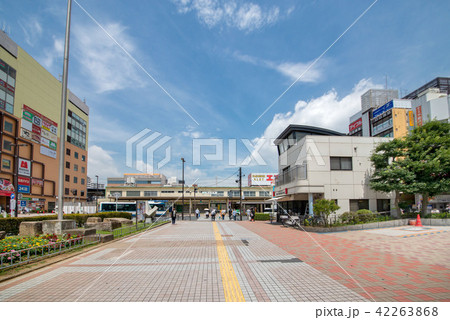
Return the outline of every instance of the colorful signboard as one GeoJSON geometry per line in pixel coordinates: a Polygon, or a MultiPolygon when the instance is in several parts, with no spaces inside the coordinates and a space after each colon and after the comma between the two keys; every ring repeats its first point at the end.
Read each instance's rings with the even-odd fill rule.
{"type": "Polygon", "coordinates": [[[349,132],[351,132],[358,128],[362,126],[362,118],[360,118],[350,124],[349,127],[349,132]]]}
{"type": "MultiPolygon", "coordinates": [[[[30,140],[52,150],[52,151],[56,151],[57,147],[57,130],[58,124],[29,107],[23,104],[22,118],[21,125],[21,136],[26,139],[30,140]]],[[[41,154],[54,158],[57,156],[53,156],[54,152],[49,152],[41,147],[41,154]]]]}
{"type": "Polygon", "coordinates": [[[373,111],[373,118],[374,118],[391,109],[392,109],[394,105],[393,100],[390,101],[382,106],[378,108],[373,111]]]}
{"type": "Polygon", "coordinates": [[[416,112],[417,124],[418,126],[422,126],[423,122],[422,115],[422,111],[421,106],[417,106],[419,107],[416,107],[416,112]]]}
{"type": "Polygon", "coordinates": [[[44,183],[43,180],[39,179],[37,179],[33,178],[31,184],[32,182],[32,185],[43,187],[44,183]]]}
{"type": "Polygon", "coordinates": [[[26,177],[20,177],[19,175],[18,180],[18,185],[26,186],[30,186],[30,178],[26,177]]]}
{"type": "Polygon", "coordinates": [[[12,193],[13,195],[14,190],[14,186],[11,184],[9,180],[4,179],[0,179],[0,196],[11,196],[12,193]]]}
{"type": "Polygon", "coordinates": [[[251,186],[270,186],[275,184],[275,178],[279,175],[272,173],[267,174],[265,173],[250,173],[248,177],[248,185],[251,186]]]}
{"type": "Polygon", "coordinates": [[[409,125],[410,127],[414,127],[414,116],[413,111],[408,111],[409,125]]]}
{"type": "Polygon", "coordinates": [[[21,193],[30,193],[30,186],[18,185],[18,192],[21,193]]]}
{"type": "Polygon", "coordinates": [[[30,176],[31,174],[31,162],[32,161],[20,158],[19,157],[18,174],[21,175],[26,176],[30,176]]]}

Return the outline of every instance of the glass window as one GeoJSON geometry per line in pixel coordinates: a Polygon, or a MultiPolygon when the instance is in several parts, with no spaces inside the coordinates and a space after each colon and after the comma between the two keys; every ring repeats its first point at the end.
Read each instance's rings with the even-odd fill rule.
{"type": "Polygon", "coordinates": [[[65,181],[70,182],[70,175],[65,175],[65,181]]]}
{"type": "Polygon", "coordinates": [[[66,151],[66,155],[69,155],[70,157],[71,153],[71,150],[67,148],[66,151]]]}
{"type": "Polygon", "coordinates": [[[78,160],[79,156],[78,152],[74,152],[74,156],[76,160],[77,158],[78,160]]]}
{"type": "Polygon", "coordinates": [[[80,196],[84,196],[85,194],[84,190],[83,192],[82,190],[80,193],[80,196]]]}
{"type": "Polygon", "coordinates": [[[82,155],[82,161],[85,162],[86,160],[86,159],[85,155],[82,155]]]}
{"type": "Polygon", "coordinates": [[[70,162],[66,162],[66,168],[70,169],[70,162]]]}
{"type": "Polygon", "coordinates": [[[7,159],[2,159],[2,168],[8,170],[12,169],[11,168],[11,160],[7,159]]]}
{"type": "Polygon", "coordinates": [[[126,194],[126,196],[130,196],[128,197],[135,196],[140,196],[140,191],[127,191],[126,194]]]}
{"type": "Polygon", "coordinates": [[[13,104],[14,102],[14,97],[11,95],[7,93],[6,94],[6,102],[10,104],[13,104]]]}
{"type": "Polygon", "coordinates": [[[330,157],[330,169],[333,170],[352,170],[352,157],[330,157]]]}
{"type": "Polygon", "coordinates": [[[65,195],[69,195],[69,188],[65,188],[65,195]]]}
{"type": "Polygon", "coordinates": [[[259,191],[259,196],[262,197],[268,197],[270,196],[270,192],[266,191],[259,191]]]}
{"type": "Polygon", "coordinates": [[[84,173],[85,173],[85,167],[81,167],[81,172],[84,173]]]}
{"type": "Polygon", "coordinates": [[[6,82],[7,80],[7,74],[2,70],[0,70],[0,80],[2,80],[6,82]]]}
{"type": "Polygon", "coordinates": [[[256,192],[254,191],[244,191],[243,193],[245,197],[254,197],[256,196],[256,192]]]}
{"type": "Polygon", "coordinates": [[[157,191],[144,191],[144,196],[147,197],[156,197],[157,195],[157,191]]]}
{"type": "Polygon", "coordinates": [[[81,178],[81,184],[84,185],[85,183],[85,179],[83,178],[81,178]]]}
{"type": "Polygon", "coordinates": [[[14,108],[12,104],[6,103],[5,110],[10,113],[12,114],[14,110],[14,108]]]}
{"type": "Polygon", "coordinates": [[[3,143],[3,149],[10,151],[12,150],[11,142],[7,140],[4,140],[3,143]]]}
{"type": "Polygon", "coordinates": [[[78,171],[78,165],[76,164],[74,164],[74,171],[78,171]]]}
{"type": "Polygon", "coordinates": [[[78,183],[78,178],[77,177],[73,177],[73,181],[74,183],[78,183]]]}

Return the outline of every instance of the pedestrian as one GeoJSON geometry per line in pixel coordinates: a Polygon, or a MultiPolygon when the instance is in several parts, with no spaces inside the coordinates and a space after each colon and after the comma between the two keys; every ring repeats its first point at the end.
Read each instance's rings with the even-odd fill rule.
{"type": "Polygon", "coordinates": [[[236,221],[236,217],[237,213],[235,208],[232,212],[233,217],[234,221],[236,221]]]}
{"type": "Polygon", "coordinates": [[[195,210],[195,211],[197,219],[201,218],[200,217],[200,212],[198,208],[195,210]]]}
{"type": "Polygon", "coordinates": [[[251,209],[250,208],[246,210],[247,219],[250,221],[251,219],[251,209]]]}
{"type": "Polygon", "coordinates": [[[223,221],[224,219],[226,210],[222,209],[221,211],[221,215],[223,221]]]}
{"type": "Polygon", "coordinates": [[[211,220],[214,221],[215,221],[216,211],[216,209],[213,209],[211,213],[211,220]]]}
{"type": "Polygon", "coordinates": [[[228,209],[229,220],[232,220],[232,210],[230,206],[228,209]]]}
{"type": "Polygon", "coordinates": [[[250,217],[252,222],[254,222],[255,214],[254,208],[252,207],[250,211],[250,217]]]}
{"type": "Polygon", "coordinates": [[[170,216],[171,214],[172,224],[175,224],[176,220],[176,211],[172,206],[169,208],[170,216]]]}

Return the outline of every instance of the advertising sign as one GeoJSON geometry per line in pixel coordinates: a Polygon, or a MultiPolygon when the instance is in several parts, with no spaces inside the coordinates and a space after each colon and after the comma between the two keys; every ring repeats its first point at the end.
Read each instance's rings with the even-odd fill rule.
{"type": "Polygon", "coordinates": [[[43,187],[44,183],[43,184],[43,180],[33,178],[32,181],[32,185],[34,185],[43,187]]]}
{"type": "Polygon", "coordinates": [[[378,108],[373,111],[373,118],[374,118],[389,110],[393,108],[393,100],[390,101],[382,106],[378,108]]]}
{"type": "Polygon", "coordinates": [[[55,160],[57,155],[56,152],[57,151],[47,148],[46,147],[41,145],[40,148],[40,152],[41,154],[54,158],[55,160]]]}
{"type": "Polygon", "coordinates": [[[409,126],[413,127],[414,125],[414,118],[413,111],[408,111],[409,125],[409,126]]]}
{"type": "Polygon", "coordinates": [[[251,186],[270,186],[275,184],[275,179],[277,176],[277,174],[271,173],[250,173],[248,177],[248,185],[251,186]]]}
{"type": "Polygon", "coordinates": [[[419,107],[416,107],[416,111],[417,123],[418,126],[422,126],[423,122],[422,115],[422,111],[421,106],[417,106],[419,107]]]}
{"type": "Polygon", "coordinates": [[[21,137],[25,139],[30,140],[32,139],[32,132],[29,131],[23,128],[21,128],[21,137]]]}
{"type": "Polygon", "coordinates": [[[18,185],[18,192],[23,193],[30,193],[30,186],[18,185]]]}
{"type": "Polygon", "coordinates": [[[18,172],[20,175],[29,176],[31,175],[31,164],[30,160],[19,158],[18,172]]]}
{"type": "Polygon", "coordinates": [[[349,127],[349,132],[351,132],[358,128],[362,126],[362,118],[360,118],[350,124],[349,127]]]}
{"type": "Polygon", "coordinates": [[[44,116],[38,112],[27,106],[23,104],[21,127],[21,136],[26,139],[31,140],[37,143],[42,145],[51,151],[46,150],[41,148],[41,154],[52,157],[53,158],[57,158],[53,151],[56,151],[57,147],[57,123],[44,116]]]}
{"type": "Polygon", "coordinates": [[[20,177],[19,175],[18,180],[18,185],[29,186],[30,184],[30,178],[26,177],[20,177]]]}

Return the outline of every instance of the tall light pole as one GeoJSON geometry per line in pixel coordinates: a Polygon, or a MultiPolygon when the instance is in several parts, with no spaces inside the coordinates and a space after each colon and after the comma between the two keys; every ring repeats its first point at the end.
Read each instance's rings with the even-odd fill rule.
{"type": "Polygon", "coordinates": [[[67,91],[68,71],[70,26],[71,10],[72,0],[68,0],[67,10],[66,25],[65,40],[64,55],[63,72],[62,83],[61,106],[60,130],[59,163],[58,195],[58,220],[63,220],[63,210],[64,188],[64,177],[65,155],[66,124],[66,109],[67,91]]]}
{"type": "Polygon", "coordinates": [[[183,158],[181,158],[182,164],[182,220],[184,220],[184,183],[185,185],[184,176],[184,167],[185,159],[183,158]]]}
{"type": "Polygon", "coordinates": [[[98,211],[98,207],[97,209],[98,203],[98,180],[99,176],[97,175],[95,175],[97,181],[96,184],[96,190],[95,194],[96,206],[97,211],[98,211]]]}

